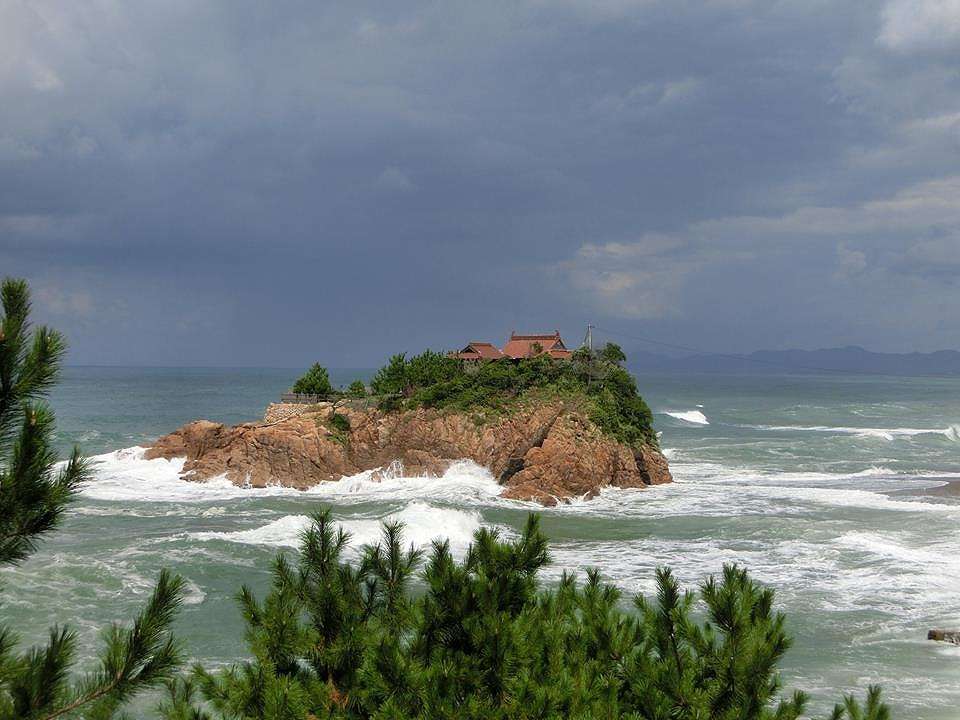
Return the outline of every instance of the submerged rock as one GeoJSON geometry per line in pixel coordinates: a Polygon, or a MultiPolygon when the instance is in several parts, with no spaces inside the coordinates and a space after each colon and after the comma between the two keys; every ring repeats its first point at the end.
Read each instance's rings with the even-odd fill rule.
{"type": "Polygon", "coordinates": [[[593,497],[605,486],[638,488],[672,481],[667,461],[657,448],[649,446],[632,448],[601,432],[582,411],[559,402],[532,403],[500,417],[486,418],[473,413],[422,409],[387,413],[360,401],[307,407],[297,414],[271,412],[270,421],[229,426],[202,420],[193,422],[160,439],[146,452],[146,458],[186,458],[182,478],[199,481],[222,475],[237,485],[263,486],[275,484],[301,489],[400,461],[408,474],[442,474],[453,462],[467,458],[489,469],[504,487],[503,496],[551,505],[577,497],[593,497]]]}
{"type": "Polygon", "coordinates": [[[960,630],[955,631],[951,631],[939,629],[932,629],[928,631],[927,639],[932,640],[951,643],[956,645],[960,645],[960,630]]]}

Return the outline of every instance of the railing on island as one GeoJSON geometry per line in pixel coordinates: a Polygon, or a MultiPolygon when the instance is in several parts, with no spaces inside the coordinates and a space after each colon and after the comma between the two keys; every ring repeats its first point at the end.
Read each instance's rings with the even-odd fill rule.
{"type": "Polygon", "coordinates": [[[323,395],[303,393],[296,393],[290,392],[288,393],[283,393],[280,399],[281,403],[302,404],[314,404],[326,401],[327,397],[323,395]]]}

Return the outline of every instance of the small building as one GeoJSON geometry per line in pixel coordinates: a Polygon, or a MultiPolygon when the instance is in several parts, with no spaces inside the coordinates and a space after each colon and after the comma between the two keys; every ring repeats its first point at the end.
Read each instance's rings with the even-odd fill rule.
{"type": "Polygon", "coordinates": [[[451,354],[454,358],[465,361],[472,362],[476,362],[501,359],[505,357],[502,351],[491,343],[485,342],[471,342],[459,351],[451,354]]]}
{"type": "Polygon", "coordinates": [[[530,358],[545,353],[556,359],[569,359],[572,354],[565,346],[558,330],[551,334],[539,334],[521,335],[514,332],[503,349],[503,354],[512,359],[530,358]]]}
{"type": "Polygon", "coordinates": [[[535,334],[523,335],[513,332],[502,350],[491,343],[477,341],[469,343],[459,351],[449,353],[451,357],[470,363],[475,363],[505,359],[511,359],[515,360],[534,357],[545,353],[556,359],[569,359],[572,354],[565,346],[558,330],[551,334],[535,334]]]}

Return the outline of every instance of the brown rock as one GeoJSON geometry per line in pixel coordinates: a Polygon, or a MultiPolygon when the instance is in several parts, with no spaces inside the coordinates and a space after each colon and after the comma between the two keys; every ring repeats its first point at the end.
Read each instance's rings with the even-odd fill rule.
{"type": "Polygon", "coordinates": [[[927,639],[930,640],[945,642],[960,645],[960,631],[951,631],[939,629],[933,629],[928,631],[927,639]]]}
{"type": "Polygon", "coordinates": [[[442,474],[455,460],[470,459],[488,468],[505,487],[502,496],[550,505],[576,497],[594,497],[604,485],[638,488],[672,481],[665,457],[654,447],[631,448],[600,432],[584,414],[561,403],[532,404],[506,416],[489,420],[469,414],[422,409],[386,413],[361,403],[341,403],[334,410],[351,422],[348,434],[335,431],[328,423],[334,408],[324,407],[269,423],[248,423],[231,427],[206,421],[195,421],[162,438],[147,450],[146,458],[186,457],[182,477],[200,481],[224,474],[234,484],[258,487],[275,484],[302,489],[367,470],[383,467],[398,459],[409,474],[442,474]]]}

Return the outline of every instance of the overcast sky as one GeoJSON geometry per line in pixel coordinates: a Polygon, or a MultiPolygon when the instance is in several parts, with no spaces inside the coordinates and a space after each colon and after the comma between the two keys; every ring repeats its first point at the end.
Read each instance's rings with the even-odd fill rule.
{"type": "Polygon", "coordinates": [[[392,351],[452,347],[471,338],[501,342],[510,330],[560,330],[580,341],[585,323],[721,352],[857,344],[888,351],[960,348],[960,0],[823,1],[533,0],[454,2],[0,0],[0,272],[30,279],[39,318],[67,332],[74,363],[296,366],[317,359],[331,366],[374,366],[392,351]]]}

